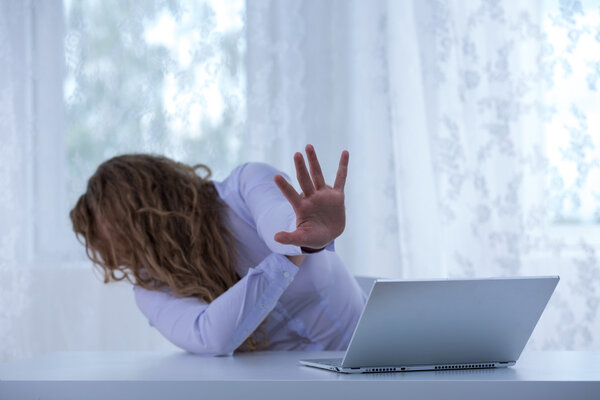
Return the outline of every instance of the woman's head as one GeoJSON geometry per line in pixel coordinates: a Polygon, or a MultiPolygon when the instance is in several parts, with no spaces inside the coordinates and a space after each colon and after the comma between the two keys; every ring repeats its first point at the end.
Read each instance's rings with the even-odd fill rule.
{"type": "Polygon", "coordinates": [[[205,302],[210,302],[239,280],[234,268],[236,262],[231,235],[223,223],[224,206],[218,196],[215,186],[209,181],[211,170],[203,164],[191,167],[164,157],[141,154],[116,156],[101,164],[88,182],[87,189],[70,213],[74,231],[83,240],[88,257],[103,270],[105,283],[124,279],[149,289],[158,289],[166,286],[180,296],[197,298],[205,302]],[[206,177],[199,177],[195,171],[199,168],[205,169],[206,177]]]}
{"type": "MultiPolygon", "coordinates": [[[[164,157],[141,154],[117,156],[102,163],[88,182],[86,191],[78,200],[70,215],[74,230],[78,237],[83,239],[88,257],[103,270],[105,283],[126,279],[133,283],[150,290],[160,290],[166,287],[179,296],[196,298],[208,304],[239,280],[235,270],[236,260],[232,235],[223,223],[225,206],[220,199],[213,183],[209,181],[212,172],[206,165],[187,166],[164,157]],[[200,168],[206,171],[206,177],[199,177],[195,171],[200,168]]],[[[263,340],[255,340],[252,334],[240,348],[251,351],[267,345],[266,334],[258,327],[263,340]]]]}

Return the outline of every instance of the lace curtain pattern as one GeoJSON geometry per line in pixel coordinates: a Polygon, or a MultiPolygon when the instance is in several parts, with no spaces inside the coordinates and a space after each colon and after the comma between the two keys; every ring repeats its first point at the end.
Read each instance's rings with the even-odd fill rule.
{"type": "MultiPolygon", "coordinates": [[[[600,276],[598,231],[580,225],[568,227],[556,223],[561,207],[578,187],[563,185],[571,194],[559,193],[556,176],[571,156],[579,171],[593,169],[591,129],[597,121],[598,97],[596,92],[598,52],[589,52],[586,61],[586,101],[572,100],[566,110],[575,117],[575,124],[564,120],[553,87],[573,70],[569,65],[579,44],[598,45],[600,28],[597,5],[572,1],[549,2],[455,1],[296,2],[289,5],[267,0],[250,2],[248,9],[248,137],[259,140],[252,150],[255,155],[293,173],[286,159],[306,142],[314,143],[330,177],[334,175],[338,152],[347,147],[351,155],[347,195],[348,227],[336,248],[355,274],[408,278],[427,277],[470,277],[559,274],[562,279],[533,337],[530,348],[567,349],[597,348],[600,344],[598,307],[600,276]],[[563,142],[550,139],[556,134],[568,136],[563,142]],[[563,152],[567,157],[552,157],[552,151],[563,152]]],[[[571,181],[586,179],[576,175],[571,181]]]]}

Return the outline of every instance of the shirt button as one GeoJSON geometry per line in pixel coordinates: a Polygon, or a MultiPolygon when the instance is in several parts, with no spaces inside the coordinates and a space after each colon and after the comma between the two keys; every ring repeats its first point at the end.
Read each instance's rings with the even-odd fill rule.
{"type": "Polygon", "coordinates": [[[290,274],[288,271],[284,271],[286,272],[283,272],[283,276],[286,278],[287,278],[291,275],[290,274]]]}
{"type": "Polygon", "coordinates": [[[265,309],[266,307],[264,303],[261,303],[260,305],[261,309],[265,309]]]}
{"type": "Polygon", "coordinates": [[[303,342],[306,344],[309,344],[310,342],[311,341],[307,338],[304,338],[303,342]]]}

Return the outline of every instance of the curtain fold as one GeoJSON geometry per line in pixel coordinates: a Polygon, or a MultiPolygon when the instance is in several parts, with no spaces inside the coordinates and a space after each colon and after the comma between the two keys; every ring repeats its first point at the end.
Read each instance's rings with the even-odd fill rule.
{"type": "Polygon", "coordinates": [[[28,293],[31,279],[30,267],[33,253],[32,208],[32,167],[31,162],[33,147],[30,133],[32,129],[32,98],[31,31],[32,23],[29,2],[10,1],[0,3],[0,183],[0,221],[2,226],[0,236],[0,360],[24,356],[23,347],[18,345],[18,338],[14,334],[14,327],[22,313],[31,305],[28,293]]]}
{"type": "Polygon", "coordinates": [[[430,93],[425,89],[428,83],[422,66],[427,65],[427,52],[421,49],[431,48],[432,43],[424,43],[432,37],[419,34],[419,2],[392,2],[388,3],[388,11],[389,24],[386,50],[389,55],[389,71],[388,77],[389,93],[388,99],[392,113],[392,136],[394,140],[391,150],[396,165],[394,186],[399,200],[397,216],[401,233],[399,239],[403,242],[404,267],[400,276],[407,278],[446,276],[447,266],[442,256],[441,214],[438,205],[439,192],[433,148],[435,133],[433,122],[436,118],[435,107],[432,103],[430,93]]]}
{"type": "Polygon", "coordinates": [[[393,276],[401,267],[396,195],[391,184],[395,181],[394,160],[386,150],[391,148],[390,113],[387,88],[387,57],[385,43],[386,30],[383,21],[386,16],[387,5],[383,1],[370,3],[341,1],[313,2],[302,1],[290,2],[253,1],[247,3],[248,109],[248,138],[246,158],[270,162],[294,177],[292,158],[295,151],[303,151],[305,143],[313,143],[328,183],[333,184],[341,150],[350,150],[350,178],[346,184],[348,225],[346,232],[336,246],[354,272],[393,276]]]}

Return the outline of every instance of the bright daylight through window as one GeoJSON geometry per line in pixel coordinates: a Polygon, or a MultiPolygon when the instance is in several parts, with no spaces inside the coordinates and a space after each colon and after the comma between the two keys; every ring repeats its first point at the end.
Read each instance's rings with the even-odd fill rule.
{"type": "Polygon", "coordinates": [[[204,163],[211,167],[216,178],[222,178],[238,163],[245,112],[245,71],[244,0],[222,1],[216,0],[188,1],[80,0],[64,2],[65,22],[65,65],[64,96],[66,112],[69,194],[69,201],[73,202],[84,190],[86,180],[101,162],[114,155],[127,152],[143,152],[160,153],[189,164],[204,163]]]}
{"type": "Polygon", "coordinates": [[[544,30],[547,36],[543,56],[548,66],[545,75],[546,112],[545,125],[549,170],[547,182],[549,220],[557,224],[596,224],[600,222],[600,40],[600,4],[596,1],[545,1],[546,9],[544,21],[544,30]]]}

